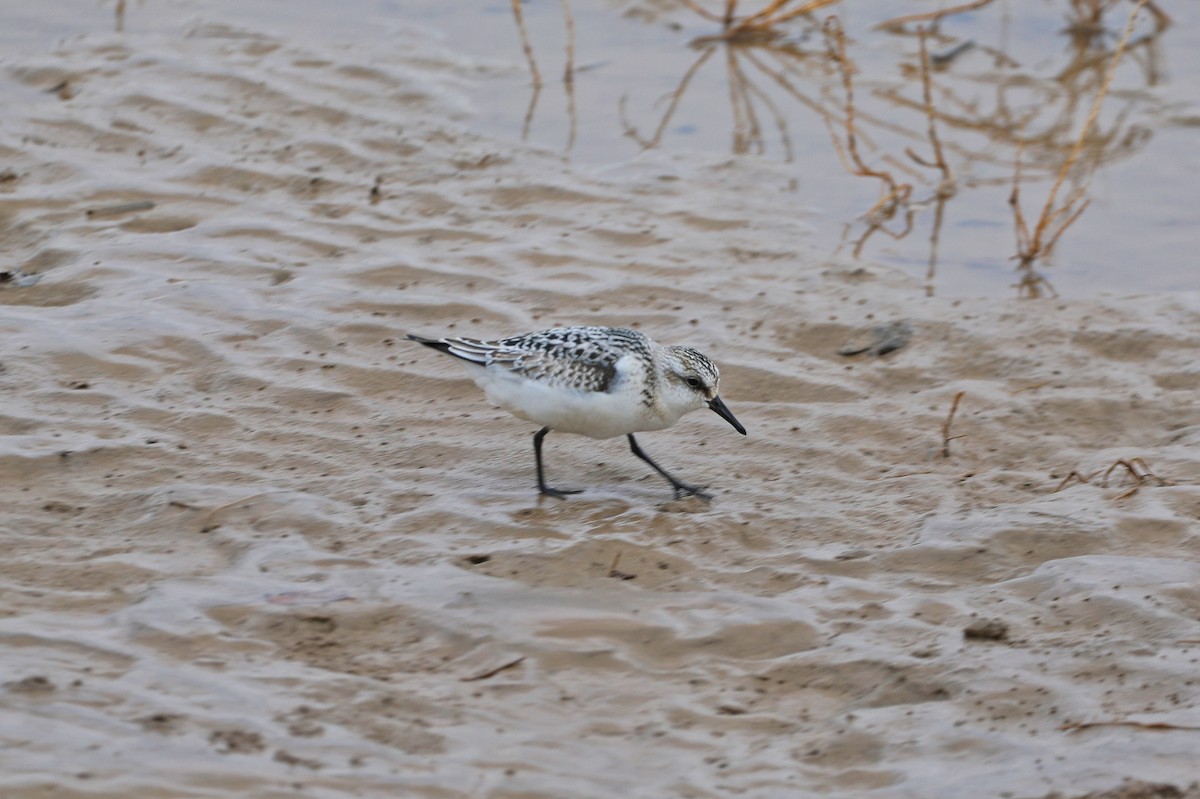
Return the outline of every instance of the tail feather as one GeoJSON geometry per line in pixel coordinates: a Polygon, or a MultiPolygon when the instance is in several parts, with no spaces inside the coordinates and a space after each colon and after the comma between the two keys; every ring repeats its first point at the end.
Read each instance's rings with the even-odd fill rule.
{"type": "Polygon", "coordinates": [[[430,339],[409,333],[408,338],[431,348],[469,362],[485,365],[489,362],[489,357],[494,349],[482,343],[467,339],[430,339]]]}
{"type": "Polygon", "coordinates": [[[437,350],[441,353],[450,353],[450,344],[437,338],[427,338],[424,336],[417,336],[413,334],[408,334],[409,338],[418,343],[437,350]]]}
{"type": "Polygon", "coordinates": [[[442,340],[435,339],[431,339],[409,333],[406,337],[409,339],[443,352],[449,353],[450,349],[450,344],[442,340]]]}

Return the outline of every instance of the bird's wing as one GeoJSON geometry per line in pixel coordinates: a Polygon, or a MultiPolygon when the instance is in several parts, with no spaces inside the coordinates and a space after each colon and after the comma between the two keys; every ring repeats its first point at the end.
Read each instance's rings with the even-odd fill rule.
{"type": "Polygon", "coordinates": [[[531,380],[558,387],[577,388],[584,391],[608,392],[611,388],[617,375],[616,364],[622,353],[600,346],[586,336],[579,334],[558,339],[541,339],[523,336],[495,341],[487,341],[458,337],[440,339],[446,353],[484,366],[503,369],[531,380]]]}

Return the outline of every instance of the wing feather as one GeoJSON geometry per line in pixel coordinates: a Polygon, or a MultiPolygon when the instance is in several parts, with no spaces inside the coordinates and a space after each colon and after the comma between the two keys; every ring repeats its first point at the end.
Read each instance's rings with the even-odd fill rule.
{"type": "Polygon", "coordinates": [[[645,339],[639,333],[617,329],[593,327],[557,328],[537,333],[491,341],[462,337],[445,337],[437,340],[408,335],[411,339],[471,363],[490,368],[501,369],[554,387],[575,388],[584,391],[608,392],[612,390],[617,377],[616,364],[627,350],[613,346],[613,335],[639,344],[645,339]]]}

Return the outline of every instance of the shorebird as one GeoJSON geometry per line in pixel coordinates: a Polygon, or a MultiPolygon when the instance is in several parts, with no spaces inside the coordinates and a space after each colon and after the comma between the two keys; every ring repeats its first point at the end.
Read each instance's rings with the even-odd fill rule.
{"type": "Polygon", "coordinates": [[[626,435],[632,452],[670,482],[677,498],[690,495],[712,499],[703,489],[680,481],[654,462],[640,447],[633,433],[665,429],[687,413],[707,406],[745,436],[746,431],[718,395],[719,377],[717,366],[699,351],[688,347],[661,345],[633,329],[591,326],[557,328],[491,341],[461,337],[427,338],[411,334],[407,338],[458,358],[492,403],[518,417],[542,426],[533,437],[539,491],[557,499],[580,491],[551,488],[544,479],[542,442],[551,430],[603,439],[626,435]]]}

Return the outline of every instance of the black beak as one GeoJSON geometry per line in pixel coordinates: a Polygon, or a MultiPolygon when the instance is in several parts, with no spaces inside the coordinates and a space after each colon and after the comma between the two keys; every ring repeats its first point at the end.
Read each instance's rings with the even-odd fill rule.
{"type": "Polygon", "coordinates": [[[719,397],[715,397],[708,402],[708,407],[732,425],[737,431],[743,435],[748,433],[741,423],[737,420],[729,409],[719,397]]]}

